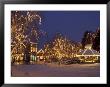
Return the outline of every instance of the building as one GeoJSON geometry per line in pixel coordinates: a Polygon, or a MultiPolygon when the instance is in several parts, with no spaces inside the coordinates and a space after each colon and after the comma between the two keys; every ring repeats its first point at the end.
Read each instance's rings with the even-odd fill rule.
{"type": "Polygon", "coordinates": [[[28,62],[33,63],[37,61],[37,43],[31,42],[28,43],[28,45],[27,43],[25,47],[21,46],[23,47],[16,47],[18,48],[12,46],[11,48],[11,58],[12,56],[11,60],[12,58],[11,62],[15,64],[23,64],[24,62],[28,62]],[[13,50],[12,48],[13,47],[13,50]]]}
{"type": "Polygon", "coordinates": [[[78,57],[81,63],[82,62],[88,63],[86,62],[91,63],[100,62],[100,53],[95,50],[92,49],[92,44],[87,44],[89,45],[86,45],[84,50],[80,50],[78,53],[77,55],[76,53],[76,57],[78,57]]]}
{"type": "Polygon", "coordinates": [[[18,45],[14,46],[16,45],[11,45],[11,63],[14,64],[12,63],[17,64],[23,64],[24,57],[24,53],[25,45],[24,44],[20,44],[20,46],[18,45]]]}
{"type": "Polygon", "coordinates": [[[37,60],[37,43],[31,42],[30,43],[30,62],[33,63],[31,62],[36,62],[37,60]]]}
{"type": "Polygon", "coordinates": [[[44,52],[41,48],[37,53],[38,62],[39,61],[44,60],[44,52]]]}

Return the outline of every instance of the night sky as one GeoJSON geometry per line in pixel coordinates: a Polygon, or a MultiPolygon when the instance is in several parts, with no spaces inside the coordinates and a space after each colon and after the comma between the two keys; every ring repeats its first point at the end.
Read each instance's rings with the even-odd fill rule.
{"type": "Polygon", "coordinates": [[[46,34],[45,35],[41,37],[40,42],[40,47],[42,47],[44,43],[45,42],[50,40],[54,37],[56,33],[60,33],[70,39],[74,41],[81,42],[81,40],[85,31],[87,30],[96,31],[97,28],[100,27],[100,11],[42,11],[41,10],[40,15],[42,19],[42,23],[39,27],[40,30],[44,32],[46,32],[46,34]]]}

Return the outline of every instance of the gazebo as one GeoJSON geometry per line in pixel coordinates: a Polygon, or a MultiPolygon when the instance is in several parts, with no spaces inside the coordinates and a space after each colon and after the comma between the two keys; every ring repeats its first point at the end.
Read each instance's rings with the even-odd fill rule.
{"type": "Polygon", "coordinates": [[[78,54],[76,54],[76,58],[77,56],[81,62],[88,62],[92,63],[97,62],[100,60],[100,53],[95,50],[92,49],[92,44],[87,44],[89,45],[86,45],[84,50],[80,50],[78,54]]]}

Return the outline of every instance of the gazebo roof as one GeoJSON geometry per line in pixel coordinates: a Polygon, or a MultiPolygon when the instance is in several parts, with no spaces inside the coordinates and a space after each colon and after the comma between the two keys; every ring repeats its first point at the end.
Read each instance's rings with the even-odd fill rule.
{"type": "Polygon", "coordinates": [[[84,50],[80,50],[78,54],[76,55],[100,55],[98,52],[92,49],[86,49],[84,50]]]}

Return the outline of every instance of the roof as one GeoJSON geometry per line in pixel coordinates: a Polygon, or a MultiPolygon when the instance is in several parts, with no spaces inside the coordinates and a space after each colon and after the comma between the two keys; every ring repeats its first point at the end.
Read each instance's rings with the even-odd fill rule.
{"type": "Polygon", "coordinates": [[[37,54],[40,53],[44,53],[44,52],[41,48],[37,53],[37,54]]]}
{"type": "Polygon", "coordinates": [[[84,50],[80,50],[78,54],[76,55],[100,55],[100,53],[92,49],[86,49],[84,50]]]}
{"type": "Polygon", "coordinates": [[[37,53],[37,56],[43,56],[44,52],[41,48],[37,53]]]}

